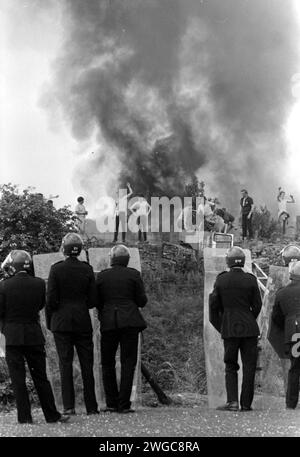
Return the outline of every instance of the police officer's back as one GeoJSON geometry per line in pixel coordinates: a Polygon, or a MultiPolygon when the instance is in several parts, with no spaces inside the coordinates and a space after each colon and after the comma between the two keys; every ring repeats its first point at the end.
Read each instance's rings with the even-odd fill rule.
{"type": "Polygon", "coordinates": [[[53,393],[46,374],[46,366],[44,345],[45,341],[40,324],[39,311],[45,306],[45,282],[40,278],[36,278],[30,275],[31,265],[31,257],[26,251],[13,250],[3,263],[2,268],[6,269],[9,278],[0,282],[0,318],[3,322],[3,332],[6,342],[6,359],[12,383],[17,405],[18,419],[19,423],[32,423],[31,408],[25,381],[26,377],[25,366],[25,361],[27,362],[40,402],[45,418],[47,422],[64,422],[69,418],[64,418],[56,409],[53,393]]]}
{"type": "Polygon", "coordinates": [[[80,361],[84,392],[84,397],[87,413],[92,414],[98,412],[94,389],[92,325],[89,310],[96,305],[96,294],[95,279],[92,267],[88,263],[79,261],[78,257],[81,251],[83,244],[79,235],[71,233],[64,237],[62,247],[66,259],[53,265],[50,271],[48,282],[46,313],[48,326],[53,333],[56,346],[60,361],[60,367],[64,410],[66,414],[75,414],[75,398],[72,369],[74,350],[75,346],[80,361]]]}
{"type": "Polygon", "coordinates": [[[259,334],[259,329],[256,321],[262,306],[261,298],[256,278],[250,273],[244,272],[242,268],[245,262],[245,253],[241,248],[233,247],[228,251],[226,260],[230,270],[219,274],[215,282],[213,291],[209,297],[210,319],[220,333],[224,341],[225,378],[227,394],[227,404],[219,408],[226,410],[238,410],[238,381],[237,372],[239,368],[238,361],[238,352],[240,351],[243,364],[243,382],[240,402],[242,411],[250,411],[254,393],[254,382],[257,354],[257,338],[259,334]]]}
{"type": "Polygon", "coordinates": [[[272,319],[278,327],[284,331],[284,337],[286,352],[290,359],[291,363],[288,375],[287,389],[286,394],[286,405],[287,409],[295,409],[297,405],[299,396],[300,362],[299,351],[293,351],[294,346],[300,338],[300,261],[296,261],[291,265],[290,272],[290,283],[286,286],[278,290],[276,294],[274,306],[272,312],[272,319]]]}
{"type": "Polygon", "coordinates": [[[69,255],[66,259],[55,264],[51,268],[48,281],[47,298],[47,312],[49,325],[52,332],[91,332],[92,328],[89,309],[95,307],[96,301],[95,279],[92,267],[86,262],[79,261],[76,255],[69,255]]]}
{"type": "Polygon", "coordinates": [[[216,309],[222,316],[220,330],[222,338],[241,337],[250,337],[259,336],[259,328],[256,320],[261,309],[261,298],[257,283],[255,276],[250,273],[245,272],[240,268],[233,267],[228,271],[223,272],[217,278],[215,285],[215,289],[211,298],[212,302],[212,307],[216,309]]]}
{"type": "Polygon", "coordinates": [[[117,245],[111,251],[111,268],[100,272],[97,276],[98,304],[99,317],[101,326],[101,353],[103,381],[106,399],[107,410],[123,413],[133,412],[130,399],[135,367],[137,362],[138,342],[138,333],[147,327],[139,309],[147,304],[147,300],[140,272],[127,266],[130,258],[130,253],[127,247],[123,245],[117,245]],[[120,344],[121,362],[121,376],[120,387],[117,386],[115,364],[115,358],[118,346],[120,344]]]}

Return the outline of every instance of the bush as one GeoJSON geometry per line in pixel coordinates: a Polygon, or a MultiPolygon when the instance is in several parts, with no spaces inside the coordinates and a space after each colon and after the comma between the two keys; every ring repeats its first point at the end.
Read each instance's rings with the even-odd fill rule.
{"type": "Polygon", "coordinates": [[[268,239],[272,237],[271,236],[280,231],[278,221],[273,218],[270,211],[268,210],[266,206],[262,206],[258,209],[254,207],[252,223],[254,233],[257,233],[258,238],[264,238],[268,239]]]}
{"type": "MultiPolygon", "coordinates": [[[[15,399],[10,378],[9,378],[7,366],[4,358],[0,358],[0,365],[1,369],[0,374],[0,411],[4,409],[5,410],[9,409],[15,406],[15,399]]],[[[39,405],[39,400],[32,380],[29,374],[26,379],[26,384],[29,396],[30,402],[36,405],[39,405]]]]}
{"type": "Polygon", "coordinates": [[[32,191],[32,189],[28,188],[20,192],[17,186],[10,184],[0,186],[0,257],[4,257],[13,249],[23,249],[27,250],[32,254],[54,252],[59,250],[62,238],[67,232],[76,230],[74,222],[75,219],[71,210],[66,207],[57,209],[43,197],[43,195],[32,191]]]}

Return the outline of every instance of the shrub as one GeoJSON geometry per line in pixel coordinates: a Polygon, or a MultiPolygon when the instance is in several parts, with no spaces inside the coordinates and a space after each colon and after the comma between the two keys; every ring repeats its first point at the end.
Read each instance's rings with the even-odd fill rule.
{"type": "Polygon", "coordinates": [[[280,231],[279,228],[278,221],[273,218],[270,211],[268,210],[266,206],[261,206],[259,209],[255,208],[253,212],[253,217],[252,224],[254,233],[256,232],[259,238],[265,238],[269,239],[271,236],[280,231]]]}
{"type": "Polygon", "coordinates": [[[75,231],[74,217],[72,211],[66,207],[57,209],[46,200],[42,194],[35,193],[30,187],[20,192],[17,186],[10,184],[0,185],[0,255],[3,259],[11,249],[23,249],[27,250],[32,254],[41,253],[54,252],[59,250],[62,237],[69,231],[75,231]]]}

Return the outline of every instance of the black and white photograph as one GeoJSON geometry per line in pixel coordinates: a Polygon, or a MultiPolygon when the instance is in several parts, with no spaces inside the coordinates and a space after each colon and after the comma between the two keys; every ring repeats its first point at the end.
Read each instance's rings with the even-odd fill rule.
{"type": "Polygon", "coordinates": [[[37,443],[41,452],[61,437],[77,453],[129,455],[175,453],[188,455],[212,452],[216,446],[229,450],[244,437],[254,451],[265,438],[300,438],[300,123],[300,0],[0,0],[0,435],[26,451],[37,443]]]}

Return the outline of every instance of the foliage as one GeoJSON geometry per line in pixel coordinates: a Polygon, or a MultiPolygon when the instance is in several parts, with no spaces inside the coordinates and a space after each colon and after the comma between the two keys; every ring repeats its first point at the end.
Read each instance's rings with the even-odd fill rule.
{"type": "MultiPolygon", "coordinates": [[[[10,408],[15,406],[15,399],[11,381],[8,377],[6,380],[0,383],[0,410],[9,410],[10,408]]],[[[37,393],[31,377],[27,376],[26,379],[26,385],[29,397],[29,399],[32,404],[39,405],[39,401],[37,393]]]]}
{"type": "Polygon", "coordinates": [[[260,206],[260,209],[254,208],[252,219],[252,224],[254,233],[257,233],[258,238],[271,238],[271,236],[279,230],[278,223],[271,215],[271,213],[266,206],[260,206]]]}
{"type": "Polygon", "coordinates": [[[157,378],[160,385],[163,389],[177,391],[185,391],[205,393],[206,389],[206,381],[204,353],[202,334],[203,320],[203,312],[202,293],[192,294],[185,291],[175,293],[165,286],[165,298],[160,301],[155,300],[153,295],[149,293],[149,304],[143,313],[149,326],[145,331],[142,349],[142,359],[157,378]]]}
{"type": "Polygon", "coordinates": [[[157,265],[155,273],[143,267],[143,278],[145,282],[148,299],[147,306],[142,311],[148,325],[147,329],[143,332],[142,359],[156,377],[161,387],[169,391],[186,391],[202,393],[206,393],[206,379],[202,331],[203,325],[203,275],[199,261],[197,271],[184,274],[177,272],[167,275],[167,271],[157,265]]]}
{"type": "Polygon", "coordinates": [[[67,206],[57,209],[39,193],[35,193],[31,187],[19,192],[17,185],[7,184],[0,186],[0,257],[4,258],[11,249],[23,249],[28,250],[31,254],[52,252],[59,250],[62,237],[69,231],[75,231],[74,218],[72,211],[67,206]]]}

